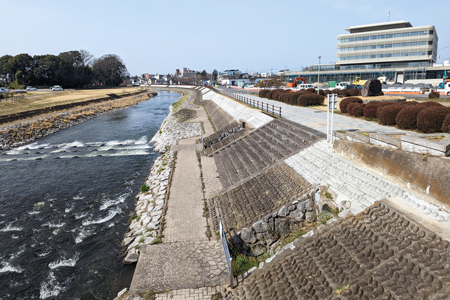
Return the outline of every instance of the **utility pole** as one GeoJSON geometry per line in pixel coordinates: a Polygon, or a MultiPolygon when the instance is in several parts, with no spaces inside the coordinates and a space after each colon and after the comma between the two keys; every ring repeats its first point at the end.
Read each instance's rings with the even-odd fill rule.
{"type": "Polygon", "coordinates": [[[320,84],[320,64],[321,56],[318,56],[319,60],[318,71],[318,83],[317,94],[319,94],[320,84]]]}

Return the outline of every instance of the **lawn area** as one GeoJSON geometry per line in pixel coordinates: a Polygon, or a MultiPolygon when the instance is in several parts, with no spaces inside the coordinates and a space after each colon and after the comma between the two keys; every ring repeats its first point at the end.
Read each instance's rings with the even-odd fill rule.
{"type": "Polygon", "coordinates": [[[0,116],[5,115],[39,109],[60,105],[80,102],[107,97],[108,94],[124,95],[124,94],[136,92],[141,88],[138,87],[122,87],[118,88],[73,90],[57,92],[57,91],[45,93],[30,93],[23,99],[8,101],[4,101],[0,102],[0,116]]]}

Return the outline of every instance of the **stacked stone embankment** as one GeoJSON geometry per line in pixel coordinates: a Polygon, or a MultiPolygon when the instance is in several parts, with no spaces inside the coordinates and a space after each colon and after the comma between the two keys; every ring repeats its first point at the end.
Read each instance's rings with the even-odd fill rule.
{"type": "Polygon", "coordinates": [[[353,163],[346,159],[334,153],[330,145],[325,141],[320,141],[292,156],[284,161],[312,184],[328,185],[332,190],[341,195],[336,201],[338,205],[344,206],[343,201],[345,201],[346,205],[350,204],[350,211],[355,214],[372,205],[379,200],[392,198],[396,201],[402,201],[413,208],[416,208],[422,212],[438,221],[446,221],[450,220],[450,214],[443,208],[428,202],[424,197],[411,190],[394,183],[379,175],[353,163]]]}
{"type": "Polygon", "coordinates": [[[126,247],[124,263],[127,264],[137,263],[139,256],[139,250],[142,245],[147,245],[160,242],[161,226],[161,220],[166,200],[166,196],[169,186],[169,180],[171,175],[174,158],[174,152],[169,151],[164,154],[155,160],[145,184],[148,188],[148,191],[143,191],[137,195],[137,201],[134,215],[130,219],[129,229],[122,244],[126,247]]]}
{"type": "Polygon", "coordinates": [[[225,96],[223,96],[213,91],[208,92],[203,95],[203,100],[210,100],[212,101],[224,110],[236,120],[245,120],[248,124],[254,128],[258,128],[270,122],[273,118],[259,111],[245,106],[225,96]]]}
{"type": "Polygon", "coordinates": [[[284,163],[280,163],[263,173],[216,197],[209,199],[209,207],[214,229],[217,233],[219,229],[217,216],[220,214],[226,234],[231,238],[233,248],[240,249],[250,253],[250,247],[255,255],[259,255],[280,238],[289,235],[291,228],[301,226],[304,221],[311,222],[315,220],[315,211],[314,198],[316,189],[284,163]]]}
{"type": "Polygon", "coordinates": [[[308,237],[300,238],[281,254],[265,263],[261,269],[254,271],[250,277],[233,291],[225,295],[225,299],[340,299],[447,299],[450,292],[450,259],[449,242],[445,240],[404,216],[388,205],[378,202],[357,216],[351,216],[320,228],[308,237]]]}

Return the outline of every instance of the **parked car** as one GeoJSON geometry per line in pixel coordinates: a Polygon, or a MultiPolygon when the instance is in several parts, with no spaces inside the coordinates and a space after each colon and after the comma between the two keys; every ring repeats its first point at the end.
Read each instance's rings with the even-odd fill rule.
{"type": "Polygon", "coordinates": [[[31,86],[27,86],[26,89],[26,91],[35,91],[38,89],[36,88],[31,86]]]}
{"type": "Polygon", "coordinates": [[[3,87],[0,87],[0,93],[8,93],[9,91],[9,90],[3,87]]]}
{"type": "Polygon", "coordinates": [[[54,91],[61,91],[64,89],[62,87],[58,85],[55,85],[51,87],[51,90],[54,91]]]}

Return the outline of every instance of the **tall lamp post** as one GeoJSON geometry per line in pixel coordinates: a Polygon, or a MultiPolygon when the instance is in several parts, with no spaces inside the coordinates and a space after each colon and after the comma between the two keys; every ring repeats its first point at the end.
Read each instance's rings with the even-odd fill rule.
{"type": "Polygon", "coordinates": [[[319,60],[318,71],[318,85],[317,94],[319,94],[320,84],[320,64],[321,56],[318,56],[319,60]]]}

